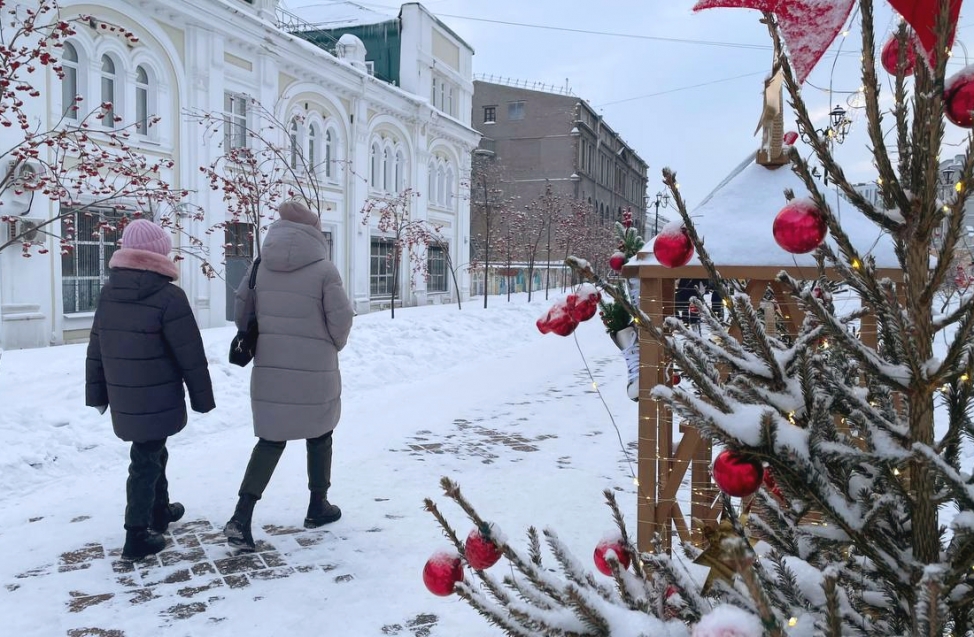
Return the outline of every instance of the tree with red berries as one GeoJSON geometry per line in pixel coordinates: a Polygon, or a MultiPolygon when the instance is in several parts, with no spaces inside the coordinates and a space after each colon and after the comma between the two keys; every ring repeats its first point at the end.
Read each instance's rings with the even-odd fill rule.
{"type": "MultiPolygon", "coordinates": [[[[847,200],[841,220],[812,165],[793,146],[781,150],[807,191],[807,199],[782,194],[783,215],[772,232],[783,250],[812,250],[819,267],[780,273],[775,282],[806,317],[789,339],[775,334],[736,281],[723,276],[707,250],[721,238],[698,235],[671,169],[662,174],[683,223],[670,231],[665,256],[676,268],[691,248],[728,305],[728,325],[698,299],[692,300],[706,329],[699,333],[674,319],[646,315],[618,287],[599,277],[587,263],[570,257],[569,264],[637,318],[642,338],[656,341],[681,371],[683,383],[656,386],[651,395],[722,449],[712,465],[723,514],[717,527],[706,528],[704,544],[682,546],[687,558],[711,570],[704,584],[689,576],[684,559],[636,551],[610,498],[621,537],[597,553],[612,572],[611,580],[599,579],[568,553],[552,530],[544,533],[559,576],[543,565],[538,532],[529,531],[527,551],[498,540],[514,574],[499,579],[485,571],[454,585],[456,592],[508,635],[770,635],[884,636],[921,635],[974,635],[974,482],[970,466],[974,403],[974,296],[960,295],[942,309],[937,295],[954,272],[953,254],[964,233],[964,211],[974,180],[974,147],[969,136],[952,202],[939,200],[939,157],[946,125],[974,126],[974,68],[948,77],[947,62],[962,0],[889,0],[905,19],[895,32],[897,56],[892,68],[892,108],[887,108],[872,0],[700,0],[695,8],[744,7],[761,10],[775,44],[777,67],[799,128],[831,183],[847,200]],[[861,26],[863,91],[870,153],[878,174],[879,202],[875,204],[856,191],[834,156],[829,138],[815,127],[802,88],[805,78],[847,21],[855,5],[861,26]],[[891,246],[901,277],[882,275],[869,246],[858,246],[849,233],[854,217],[872,223],[891,246]],[[836,277],[861,304],[850,312],[837,308],[826,280],[836,277]],[[866,322],[875,326],[878,345],[872,347],[859,337],[866,322]],[[829,240],[812,241],[824,224],[829,240]]],[[[443,492],[459,504],[478,528],[485,522],[448,480],[443,492]]],[[[774,131],[769,131],[758,154],[771,155],[774,131]]],[[[427,501],[449,538],[453,526],[427,501]]]]}
{"type": "Polygon", "coordinates": [[[133,135],[147,133],[139,127],[157,125],[159,118],[150,116],[143,122],[123,126],[111,103],[88,104],[80,94],[67,104],[56,122],[33,113],[48,75],[61,82],[67,73],[62,63],[65,41],[84,29],[94,36],[119,38],[132,47],[139,43],[137,34],[91,15],[64,16],[56,0],[40,0],[30,6],[16,5],[0,0],[3,22],[0,45],[0,222],[9,227],[6,238],[0,241],[0,251],[18,247],[24,256],[48,253],[48,236],[57,238],[61,252],[70,252],[75,231],[74,222],[78,213],[91,219],[98,233],[116,233],[125,218],[107,217],[100,211],[108,206],[134,217],[170,209],[189,193],[172,189],[160,175],[174,166],[172,159],[148,158],[133,142],[133,135]],[[43,200],[59,203],[60,212],[38,218],[38,206],[43,200]],[[16,223],[30,214],[31,223],[16,223]]]}
{"type": "MultiPolygon", "coordinates": [[[[303,123],[303,115],[294,112],[286,123],[253,98],[233,98],[246,100],[247,121],[230,121],[223,112],[193,111],[186,115],[200,126],[201,138],[219,145],[222,151],[209,165],[199,167],[212,190],[221,192],[229,213],[227,219],[208,228],[207,233],[222,232],[231,224],[243,223],[251,229],[249,236],[239,238],[254,243],[258,256],[261,248],[260,236],[273,220],[279,204],[291,199],[299,199],[318,215],[325,210],[325,176],[343,168],[336,161],[319,150],[316,157],[312,147],[303,147],[295,129],[303,123]]],[[[198,256],[208,265],[211,258],[201,242],[197,242],[198,256]]],[[[217,271],[211,264],[207,271],[212,276],[217,271]]],[[[232,249],[237,246],[225,245],[224,249],[232,249]]]]}
{"type": "MultiPolygon", "coordinates": [[[[498,254],[498,244],[513,233],[507,220],[515,206],[508,187],[509,181],[504,167],[493,153],[476,152],[473,157],[469,192],[472,218],[471,225],[471,267],[483,270],[484,282],[484,308],[487,309],[491,271],[491,265],[498,254]]],[[[508,256],[508,271],[513,257],[513,247],[511,247],[508,256]]],[[[514,246],[512,241],[508,241],[507,246],[514,246]]]]}
{"type": "Polygon", "coordinates": [[[395,306],[399,283],[401,262],[405,259],[410,275],[410,284],[414,284],[416,276],[428,277],[426,254],[430,246],[441,243],[440,234],[441,228],[427,220],[412,218],[412,202],[419,194],[408,188],[401,192],[387,197],[371,198],[366,201],[362,211],[362,225],[369,225],[373,216],[377,217],[377,228],[391,243],[392,250],[387,258],[387,266],[391,267],[393,284],[390,307],[391,318],[395,318],[395,306]]]}

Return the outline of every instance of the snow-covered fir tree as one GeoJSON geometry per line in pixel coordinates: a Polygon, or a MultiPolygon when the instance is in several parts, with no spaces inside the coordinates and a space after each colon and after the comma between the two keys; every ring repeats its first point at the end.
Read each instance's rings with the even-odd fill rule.
{"type": "Polygon", "coordinates": [[[526,550],[480,516],[452,481],[443,479],[444,492],[475,522],[479,540],[493,542],[514,567],[501,578],[470,560],[470,549],[430,499],[427,506],[477,576],[456,584],[456,591],[487,619],[510,635],[605,636],[831,636],[974,635],[974,478],[961,453],[974,434],[970,415],[974,396],[974,297],[960,294],[945,310],[937,295],[952,274],[953,251],[964,231],[964,211],[974,179],[974,155],[968,138],[952,199],[941,199],[940,154],[947,120],[970,129],[974,102],[974,66],[948,77],[947,62],[962,0],[889,1],[904,17],[893,51],[893,100],[881,93],[883,66],[875,37],[874,0],[701,0],[696,8],[747,7],[762,10],[776,47],[783,83],[800,130],[814,152],[808,160],[790,148],[788,157],[832,239],[815,250],[820,267],[813,281],[782,272],[777,279],[806,316],[798,333],[786,338],[774,335],[737,282],[723,279],[686,209],[673,172],[664,169],[664,178],[698,256],[728,307],[728,320],[714,316],[708,304],[693,300],[707,330],[687,329],[680,320],[651,318],[634,305],[627,291],[601,280],[584,261],[569,258],[569,264],[634,316],[644,336],[659,342],[684,377],[678,386],[657,386],[652,395],[719,445],[759,465],[774,480],[743,502],[723,495],[724,515],[704,547],[684,545],[681,555],[636,551],[611,492],[605,494],[621,533],[617,544],[604,555],[613,578],[599,580],[559,539],[555,530],[529,530],[526,550]],[[800,28],[810,31],[821,54],[855,8],[862,25],[862,69],[866,122],[880,195],[876,204],[856,192],[833,155],[830,140],[814,127],[802,94],[802,81],[818,58],[788,39],[800,28]],[[893,244],[900,271],[897,277],[881,276],[874,261],[852,242],[812,168],[818,164],[856,211],[884,231],[893,244]],[[846,314],[835,311],[826,281],[830,276],[859,298],[862,306],[846,314]],[[854,328],[865,316],[876,323],[878,347],[868,347],[854,328]],[[687,573],[686,562],[710,565],[712,574],[704,588],[687,573]],[[542,535],[554,562],[543,556],[542,535]]]}

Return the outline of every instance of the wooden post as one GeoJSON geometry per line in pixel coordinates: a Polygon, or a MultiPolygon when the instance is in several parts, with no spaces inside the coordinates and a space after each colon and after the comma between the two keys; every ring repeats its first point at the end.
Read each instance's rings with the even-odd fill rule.
{"type": "MultiPolygon", "coordinates": [[[[656,534],[661,533],[666,550],[670,548],[668,533],[664,532],[658,513],[658,465],[660,432],[669,428],[669,413],[660,402],[653,400],[650,396],[651,389],[661,382],[663,375],[663,354],[661,346],[655,341],[647,336],[645,330],[640,330],[639,354],[640,358],[639,391],[639,405],[637,489],[637,548],[644,553],[653,550],[653,541],[656,534]]],[[[651,278],[640,281],[640,309],[656,322],[663,315],[663,286],[660,278],[651,278]]]]}

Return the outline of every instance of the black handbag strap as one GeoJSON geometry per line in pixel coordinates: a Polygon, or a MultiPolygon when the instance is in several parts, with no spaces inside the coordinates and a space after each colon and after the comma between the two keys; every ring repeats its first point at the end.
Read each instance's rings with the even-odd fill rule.
{"type": "Polygon", "coordinates": [[[261,257],[259,255],[254,262],[251,271],[249,282],[249,287],[251,290],[255,289],[257,273],[257,271],[261,261],[261,257]]]}

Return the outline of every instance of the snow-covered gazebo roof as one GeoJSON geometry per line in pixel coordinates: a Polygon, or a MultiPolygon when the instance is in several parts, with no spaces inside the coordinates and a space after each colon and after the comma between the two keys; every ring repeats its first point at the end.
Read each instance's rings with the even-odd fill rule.
{"type": "MultiPolygon", "coordinates": [[[[758,163],[753,151],[691,213],[695,227],[713,261],[727,277],[749,278],[726,270],[730,268],[764,268],[791,269],[815,266],[814,252],[806,254],[794,254],[784,251],[774,240],[772,227],[776,214],[787,204],[783,191],[790,188],[798,199],[809,195],[804,184],[788,165],[770,168],[758,163]]],[[[872,256],[878,269],[899,269],[891,237],[857,210],[833,188],[820,182],[819,187],[853,244],[863,257],[872,256]]],[[[640,276],[646,276],[641,266],[653,266],[657,273],[661,267],[653,256],[653,241],[651,238],[637,256],[630,260],[627,266],[639,266],[640,276]]],[[[695,253],[690,262],[682,268],[675,268],[666,278],[707,276],[689,270],[699,270],[701,264],[695,253]]],[[[836,245],[830,233],[825,240],[838,253],[836,245]]]]}

